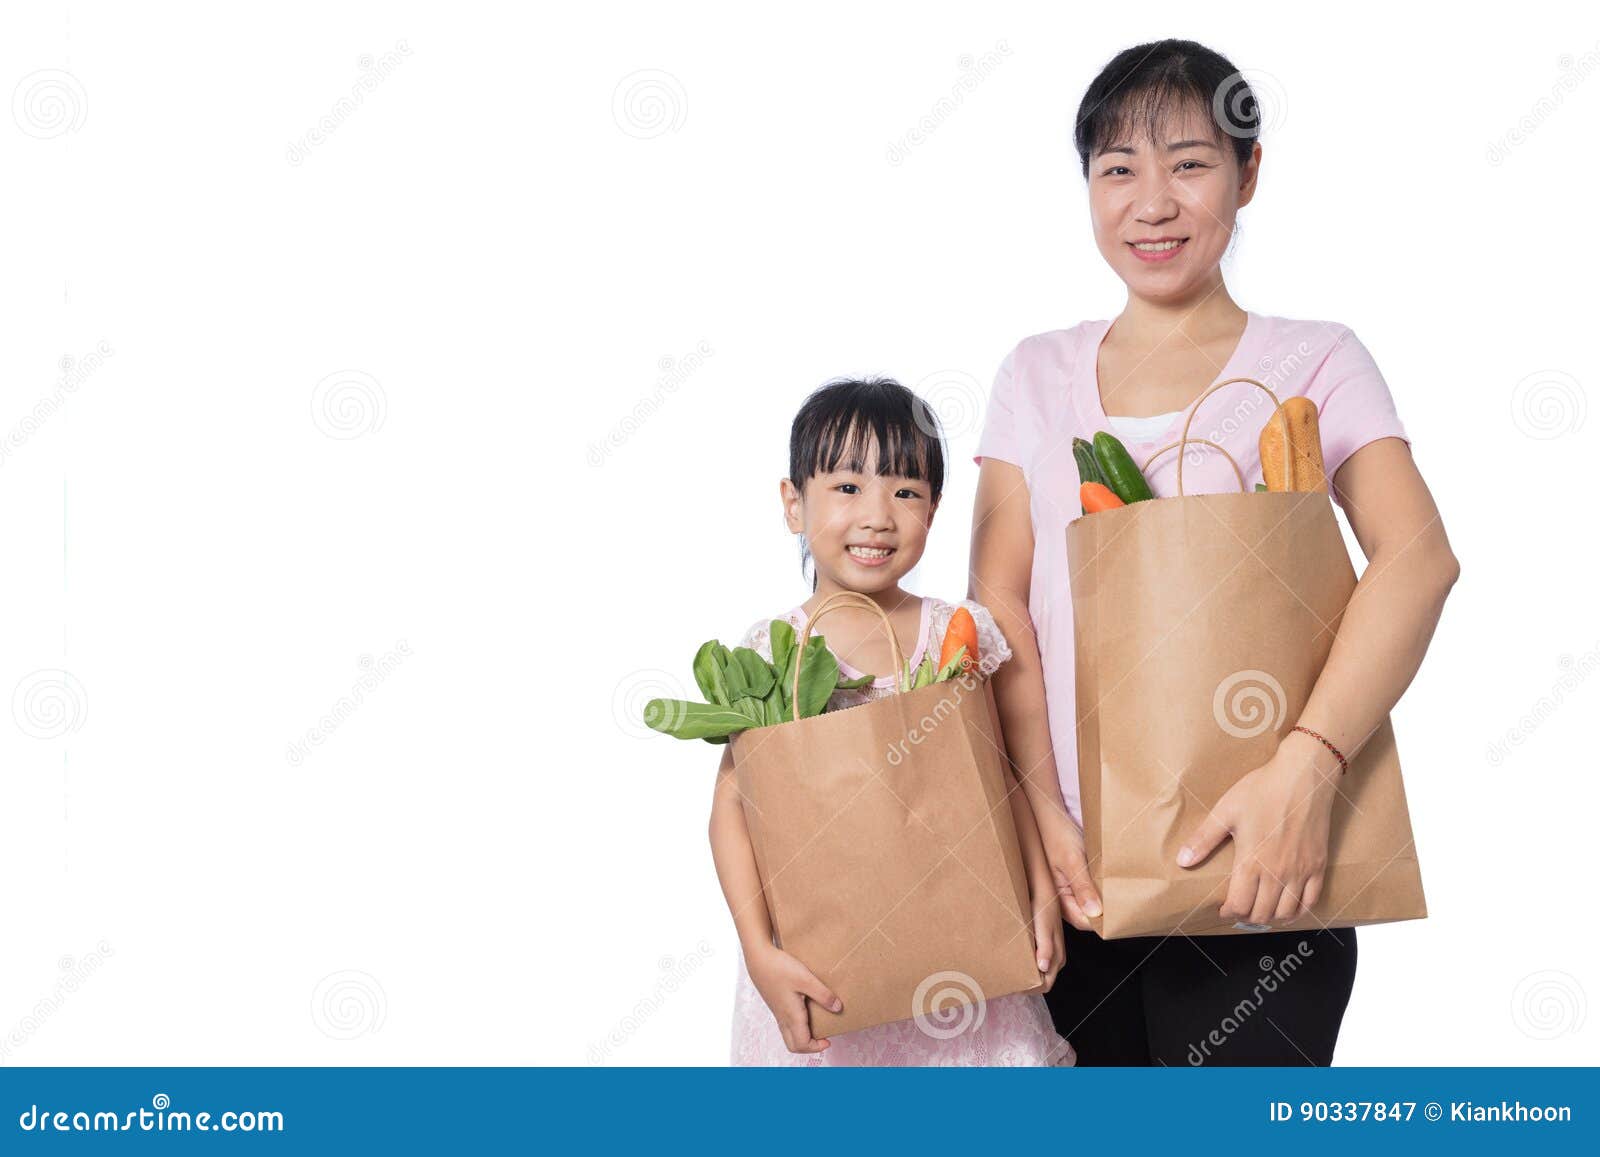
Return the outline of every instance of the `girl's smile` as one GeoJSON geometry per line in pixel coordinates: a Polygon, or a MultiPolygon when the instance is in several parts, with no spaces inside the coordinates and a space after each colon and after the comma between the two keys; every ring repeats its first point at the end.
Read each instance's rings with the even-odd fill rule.
{"type": "Polygon", "coordinates": [[[895,552],[895,547],[855,544],[847,544],[846,552],[852,561],[864,567],[873,568],[887,564],[895,552]]]}

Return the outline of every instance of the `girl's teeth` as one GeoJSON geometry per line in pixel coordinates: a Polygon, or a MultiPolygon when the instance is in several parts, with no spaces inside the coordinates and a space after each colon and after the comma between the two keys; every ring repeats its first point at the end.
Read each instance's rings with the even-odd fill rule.
{"type": "Polygon", "coordinates": [[[1159,252],[1169,250],[1177,247],[1183,243],[1182,241],[1168,241],[1157,243],[1134,243],[1136,249],[1147,252],[1159,252]]]}
{"type": "Polygon", "coordinates": [[[852,546],[847,548],[850,553],[870,558],[885,558],[891,553],[890,550],[882,548],[871,548],[852,546]]]}

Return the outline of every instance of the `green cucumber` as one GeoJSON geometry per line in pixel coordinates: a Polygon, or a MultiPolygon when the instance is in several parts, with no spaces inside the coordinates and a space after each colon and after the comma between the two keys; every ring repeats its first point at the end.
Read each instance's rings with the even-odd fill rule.
{"type": "Polygon", "coordinates": [[[1152,499],[1154,496],[1142,474],[1121,442],[1112,434],[1101,430],[1093,436],[1093,455],[1104,477],[1105,484],[1126,504],[1152,499]]]}
{"type": "MultiPolygon", "coordinates": [[[[1080,483],[1094,482],[1105,484],[1105,478],[1096,461],[1092,445],[1080,437],[1074,437],[1071,443],[1080,478],[1080,483]]],[[[1087,514],[1087,510],[1079,504],[1081,513],[1087,514]]]]}
{"type": "Polygon", "coordinates": [[[1104,484],[1106,480],[1095,458],[1094,449],[1090,442],[1075,436],[1072,440],[1072,447],[1080,478],[1080,483],[1095,482],[1104,484]]]}

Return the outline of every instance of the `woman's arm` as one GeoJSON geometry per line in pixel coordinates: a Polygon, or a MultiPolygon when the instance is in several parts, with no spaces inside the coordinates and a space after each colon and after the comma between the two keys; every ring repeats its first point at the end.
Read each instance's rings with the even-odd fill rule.
{"type": "Polygon", "coordinates": [[[1044,977],[1043,992],[1049,992],[1065,960],[1065,951],[1058,896],[1049,861],[1044,849],[1033,811],[1026,794],[1017,790],[1017,782],[1007,761],[1003,779],[1021,849],[1029,890],[1037,964],[1044,977]]]}
{"type": "Polygon", "coordinates": [[[1100,914],[1100,901],[1089,874],[1081,830],[1066,809],[1057,774],[1048,720],[1041,659],[1028,608],[1034,545],[1028,488],[1023,473],[1016,465],[988,457],[982,461],[974,513],[968,596],[990,608],[1014,655],[997,669],[992,679],[1005,748],[1027,796],[1067,919],[1077,928],[1090,930],[1090,918],[1100,914]]]}
{"type": "Polygon", "coordinates": [[[725,748],[718,771],[709,826],[709,836],[717,874],[737,931],[749,975],[777,1021],[786,1046],[795,1053],[817,1053],[830,1046],[827,1038],[812,1038],[804,998],[809,997],[836,1012],[843,1008],[837,997],[797,958],[773,945],[771,925],[735,776],[731,748],[725,748]]]}
{"type": "MultiPolygon", "coordinates": [[[[1419,668],[1459,569],[1432,497],[1404,440],[1390,436],[1367,444],[1347,459],[1333,480],[1368,563],[1355,588],[1324,667],[1297,722],[1325,736],[1350,760],[1386,719],[1419,668]]],[[[1267,764],[1251,772],[1225,794],[1179,854],[1180,866],[1200,864],[1230,834],[1236,843],[1236,859],[1221,917],[1259,923],[1293,919],[1314,905],[1322,889],[1332,805],[1339,788],[1340,766],[1333,754],[1304,732],[1289,732],[1267,764]]]]}

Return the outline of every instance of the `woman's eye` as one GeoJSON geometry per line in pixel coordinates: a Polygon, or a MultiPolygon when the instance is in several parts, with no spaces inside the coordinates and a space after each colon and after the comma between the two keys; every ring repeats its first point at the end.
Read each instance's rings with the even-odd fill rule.
{"type": "MultiPolygon", "coordinates": [[[[1180,163],[1177,167],[1178,171],[1183,171],[1189,166],[1194,166],[1195,169],[1201,169],[1209,167],[1200,162],[1191,160],[1180,163]]],[[[1194,171],[1193,169],[1188,171],[1194,171]]]]}
{"type": "Polygon", "coordinates": [[[1113,166],[1105,171],[1104,176],[1115,176],[1132,172],[1125,166],[1113,166]]]}

